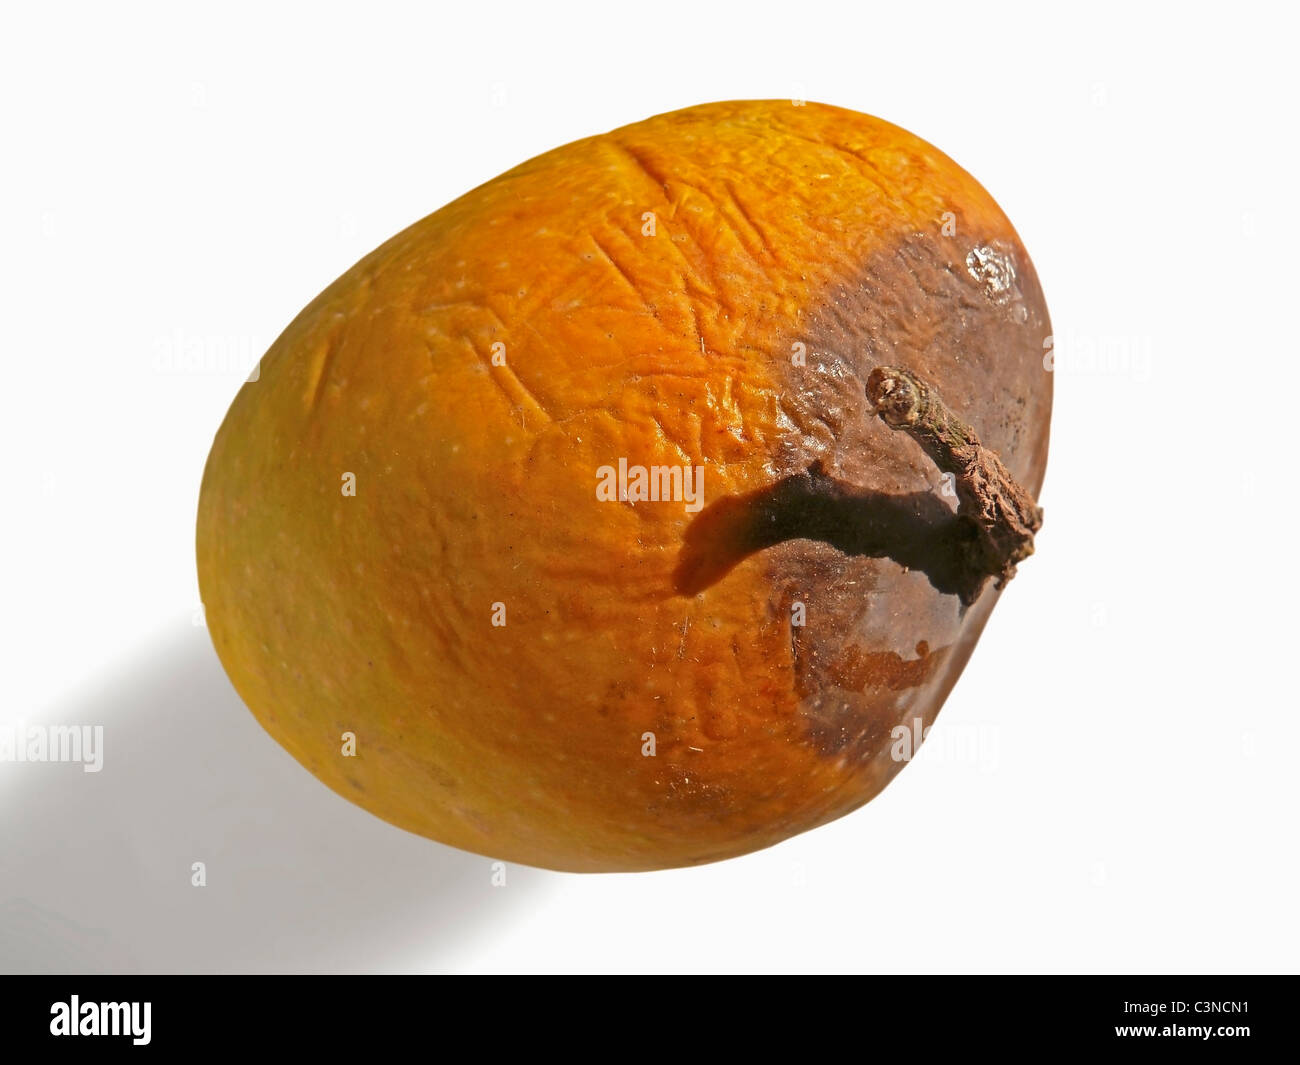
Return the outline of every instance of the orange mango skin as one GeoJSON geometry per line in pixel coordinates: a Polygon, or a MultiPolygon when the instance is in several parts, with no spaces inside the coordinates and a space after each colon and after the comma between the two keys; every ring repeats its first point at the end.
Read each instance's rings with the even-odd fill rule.
{"type": "Polygon", "coordinates": [[[1050,326],[1032,266],[1008,220],[976,181],[930,145],[877,118],[814,103],[747,101],[698,106],[567,145],[516,167],[411,226],[356,264],[303,310],[265,354],[258,379],[243,386],[216,436],[203,478],[197,529],[198,574],[212,641],[237,691],[269,734],[330,788],[398,827],[493,858],[568,871],[640,871],[714,861],[768,846],[865,804],[901,769],[891,730],[931,724],[998,596],[990,586],[970,609],[889,558],[853,557],[814,539],[795,539],[741,557],[720,533],[708,586],[682,590],[682,563],[694,514],[683,503],[598,500],[597,469],[618,463],[704,466],[704,504],[761,490],[820,459],[836,476],[870,491],[939,493],[942,482],[917,445],[873,419],[860,387],[873,365],[888,361],[921,371],[1035,494],[1045,467],[1052,381],[1041,362],[1050,326]],[[1008,291],[967,264],[975,247],[997,247],[1015,271],[1008,291]],[[791,624],[796,601],[806,609],[806,626],[791,624]]]}

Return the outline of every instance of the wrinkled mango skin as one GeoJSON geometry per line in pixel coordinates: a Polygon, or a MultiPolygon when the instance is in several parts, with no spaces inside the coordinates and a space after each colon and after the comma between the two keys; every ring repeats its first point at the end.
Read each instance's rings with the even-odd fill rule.
{"type": "Polygon", "coordinates": [[[940,476],[915,442],[874,418],[862,385],[875,365],[904,365],[927,379],[1035,495],[1045,472],[1052,379],[1043,358],[1051,327],[1033,266],[1008,220],[977,182],[932,146],[881,120],[826,105],[754,101],[697,106],[564,146],[505,173],[406,229],[357,263],[302,311],[264,355],[258,379],[243,386],[216,436],[203,478],[197,530],[198,573],[212,641],[237,691],[269,734],[330,788],[398,827],[493,858],[570,871],[636,871],[703,863],[753,851],[843,815],[871,799],[904,765],[892,736],[932,724],[1000,593],[990,586],[969,607],[907,554],[918,534],[952,508],[940,476]],[[811,468],[868,501],[803,528],[799,502],[784,502],[779,537],[756,528],[772,516],[754,501],[811,468]],[[703,501],[600,498],[600,469],[626,466],[702,469],[703,501]],[[907,530],[885,545],[852,540],[882,495],[899,500],[907,530]]]}

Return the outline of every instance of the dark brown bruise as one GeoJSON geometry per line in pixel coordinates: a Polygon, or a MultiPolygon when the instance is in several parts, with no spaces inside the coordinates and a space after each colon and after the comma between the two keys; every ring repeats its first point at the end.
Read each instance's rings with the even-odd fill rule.
{"type": "Polygon", "coordinates": [[[939,706],[961,671],[999,593],[963,570],[962,545],[970,530],[956,519],[956,497],[916,442],[880,423],[865,393],[865,381],[877,365],[902,366],[935,385],[947,403],[1001,458],[1012,475],[1034,496],[1042,486],[1053,381],[1042,360],[1051,328],[1036,274],[1018,241],[1003,234],[954,237],[918,232],[866,262],[858,275],[833,290],[807,327],[808,366],[788,368],[783,406],[795,427],[776,460],[780,477],[765,490],[717,500],[698,515],[690,530],[675,573],[678,592],[690,595],[713,583],[744,558],[765,551],[773,616],[786,615],[795,600],[806,604],[806,625],[791,628],[792,674],[808,741],[824,754],[864,763],[880,757],[894,727],[911,723],[919,708],[939,706]]]}

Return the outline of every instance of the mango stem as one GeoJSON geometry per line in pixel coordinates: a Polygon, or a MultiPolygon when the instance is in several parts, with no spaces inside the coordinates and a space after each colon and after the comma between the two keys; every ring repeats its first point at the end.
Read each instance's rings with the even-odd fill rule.
{"type": "Polygon", "coordinates": [[[982,445],[975,431],[952,412],[933,387],[906,369],[879,366],[871,372],[864,388],[879,417],[889,426],[913,438],[942,473],[953,475],[958,518],[970,525],[970,536],[959,541],[965,554],[963,562],[975,579],[993,577],[999,589],[1016,574],[1016,564],[1034,553],[1034,534],[1041,528],[1043,513],[1030,494],[1014,480],[995,451],[982,445]]]}

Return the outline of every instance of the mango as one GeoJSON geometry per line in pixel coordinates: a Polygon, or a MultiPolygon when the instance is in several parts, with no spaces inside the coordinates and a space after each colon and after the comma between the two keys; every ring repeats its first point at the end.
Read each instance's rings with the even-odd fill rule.
{"type": "Polygon", "coordinates": [[[1035,270],[1011,224],[983,187],[934,147],[883,120],[822,104],[743,100],[692,107],[560,147],[506,172],[404,230],[349,269],[287,325],[217,431],[203,477],[197,523],[197,567],[210,636],[233,685],[266,731],[327,786],[397,827],[493,858],[567,871],[637,871],[706,863],[760,849],[844,815],[870,800],[903,768],[898,737],[925,734],[955,683],[1007,579],[1031,548],[1050,432],[1050,323],[1035,270]]]}

